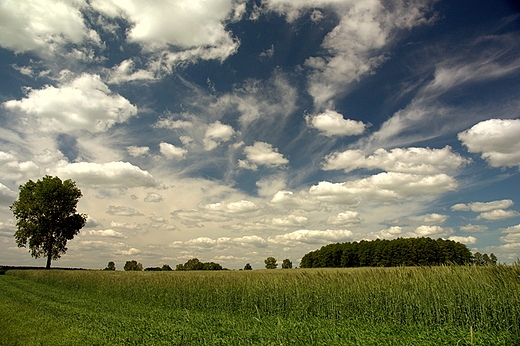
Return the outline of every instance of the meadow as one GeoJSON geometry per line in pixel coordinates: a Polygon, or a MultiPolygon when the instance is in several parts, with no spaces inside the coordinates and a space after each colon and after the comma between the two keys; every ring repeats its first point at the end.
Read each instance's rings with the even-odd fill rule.
{"type": "Polygon", "coordinates": [[[346,269],[308,269],[196,272],[157,272],[13,270],[0,277],[0,345],[520,345],[520,266],[440,266],[433,267],[358,268],[346,269]]]}

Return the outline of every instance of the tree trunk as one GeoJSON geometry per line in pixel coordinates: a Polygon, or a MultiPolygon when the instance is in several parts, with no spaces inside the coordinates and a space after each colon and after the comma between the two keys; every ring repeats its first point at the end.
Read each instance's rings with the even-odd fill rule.
{"type": "Polygon", "coordinates": [[[51,268],[52,254],[52,247],[51,250],[50,249],[47,255],[47,259],[46,268],[44,269],[49,269],[51,268]]]}

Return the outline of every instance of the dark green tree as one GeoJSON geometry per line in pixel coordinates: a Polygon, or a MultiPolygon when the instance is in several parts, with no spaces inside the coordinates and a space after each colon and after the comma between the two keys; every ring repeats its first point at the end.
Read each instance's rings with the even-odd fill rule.
{"type": "Polygon", "coordinates": [[[284,259],[282,263],[282,269],[291,269],[292,267],[292,262],[288,259],[284,259]]]}
{"type": "Polygon", "coordinates": [[[172,269],[168,264],[164,264],[161,269],[163,271],[172,271],[172,269]]]}
{"type": "Polygon", "coordinates": [[[276,269],[278,265],[277,262],[277,260],[273,257],[269,257],[264,261],[265,265],[265,268],[268,269],[276,269]]]}
{"type": "Polygon", "coordinates": [[[112,271],[116,270],[116,267],[114,262],[113,261],[109,261],[107,266],[104,270],[108,271],[112,271]]]}
{"type": "Polygon", "coordinates": [[[249,264],[251,263],[247,263],[244,268],[244,270],[252,270],[253,269],[251,265],[249,264]]]}
{"type": "Polygon", "coordinates": [[[132,261],[127,261],[124,266],[124,270],[127,271],[142,271],[143,269],[143,268],[142,264],[134,260],[130,260],[132,261]]]}
{"type": "Polygon", "coordinates": [[[17,220],[17,229],[14,235],[18,247],[29,247],[32,256],[36,258],[47,257],[46,269],[50,269],[52,260],[57,260],[67,251],[66,242],[74,238],[85,224],[88,216],[76,212],[77,204],[82,195],[80,190],[73,181],[69,179],[64,181],[57,177],[46,176],[35,182],[31,180],[19,187],[19,198],[9,207],[17,220]]]}

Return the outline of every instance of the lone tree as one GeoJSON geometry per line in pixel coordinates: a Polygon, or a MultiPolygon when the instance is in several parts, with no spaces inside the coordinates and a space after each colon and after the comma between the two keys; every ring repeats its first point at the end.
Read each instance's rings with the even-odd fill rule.
{"type": "Polygon", "coordinates": [[[265,268],[268,269],[276,269],[278,265],[277,262],[277,260],[273,257],[269,257],[264,261],[265,265],[265,268]]]}
{"type": "Polygon", "coordinates": [[[17,230],[14,235],[18,247],[29,247],[32,256],[36,258],[47,257],[46,269],[50,269],[52,260],[58,260],[67,250],[66,243],[74,237],[86,223],[87,215],[77,213],[76,209],[78,201],[82,194],[79,188],[77,188],[75,182],[69,179],[64,181],[57,177],[47,176],[36,182],[30,180],[19,188],[19,198],[9,207],[17,220],[17,230]]]}
{"type": "Polygon", "coordinates": [[[126,261],[125,265],[124,266],[124,271],[143,271],[143,267],[141,263],[139,263],[135,260],[130,260],[132,261],[126,261]]]}
{"type": "Polygon", "coordinates": [[[282,263],[282,269],[291,269],[292,267],[292,262],[288,259],[284,259],[282,263]]]}
{"type": "Polygon", "coordinates": [[[112,261],[110,261],[105,269],[102,270],[109,271],[115,271],[116,269],[115,263],[112,261]]]}

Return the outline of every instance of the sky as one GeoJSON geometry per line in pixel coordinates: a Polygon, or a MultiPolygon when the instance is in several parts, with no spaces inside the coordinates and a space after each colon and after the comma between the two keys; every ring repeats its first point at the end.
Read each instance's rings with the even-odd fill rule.
{"type": "Polygon", "coordinates": [[[83,193],[77,211],[88,215],[87,224],[68,245],[68,251],[53,266],[103,269],[112,260],[120,270],[127,260],[136,260],[146,267],[179,264],[193,258],[238,270],[248,263],[255,269],[263,268],[265,258],[290,259],[296,267],[305,254],[331,243],[404,237],[425,237],[449,239],[466,244],[472,252],[494,253],[500,262],[511,263],[520,257],[520,6],[517,1],[448,0],[156,0],[0,0],[0,265],[45,265],[45,259],[32,259],[27,248],[18,248],[13,237],[17,224],[9,208],[18,196],[19,186],[47,175],[74,180],[83,193]]]}

